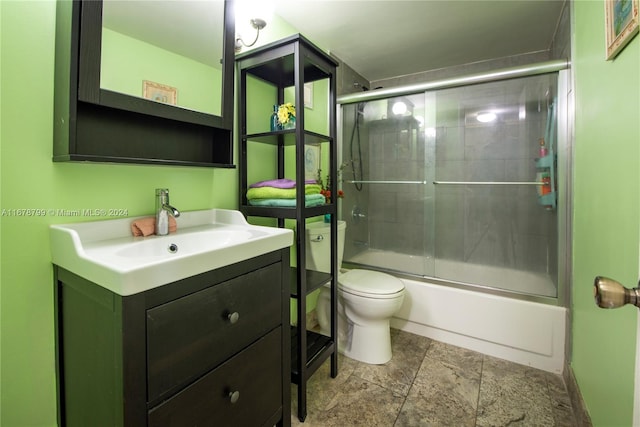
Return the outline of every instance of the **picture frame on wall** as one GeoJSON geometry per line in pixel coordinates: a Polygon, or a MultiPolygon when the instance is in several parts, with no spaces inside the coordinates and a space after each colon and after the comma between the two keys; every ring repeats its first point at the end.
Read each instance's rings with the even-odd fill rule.
{"type": "Polygon", "coordinates": [[[304,107],[309,109],[313,109],[313,82],[309,82],[311,83],[305,83],[304,86],[304,107]]]}
{"type": "Polygon", "coordinates": [[[614,59],[639,31],[639,25],[638,8],[639,0],[605,0],[605,26],[606,48],[606,59],[610,60],[614,59]]]}
{"type": "Polygon", "coordinates": [[[304,147],[304,158],[305,180],[313,180],[317,179],[320,168],[320,144],[306,144],[304,147]]]}
{"type": "Polygon", "coordinates": [[[146,80],[143,80],[143,97],[157,102],[173,105],[177,105],[177,88],[146,80]]]}

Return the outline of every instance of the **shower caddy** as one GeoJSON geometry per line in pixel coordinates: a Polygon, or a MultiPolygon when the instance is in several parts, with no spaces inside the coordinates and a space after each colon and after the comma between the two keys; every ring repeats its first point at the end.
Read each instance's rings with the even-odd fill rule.
{"type": "Polygon", "coordinates": [[[545,206],[549,209],[555,209],[557,204],[556,189],[556,155],[554,150],[555,146],[555,130],[556,118],[555,109],[556,101],[554,100],[549,106],[547,110],[547,117],[545,135],[545,140],[548,145],[547,154],[535,160],[537,170],[547,172],[549,176],[549,180],[548,184],[550,191],[546,194],[542,194],[538,196],[538,203],[545,206]]]}
{"type": "MultiPolygon", "coordinates": [[[[338,367],[337,326],[337,210],[335,201],[320,206],[306,207],[304,190],[305,174],[304,150],[306,144],[321,144],[329,146],[330,191],[337,195],[336,100],[336,72],[337,62],[301,35],[298,34],[236,56],[239,81],[238,88],[238,115],[240,138],[239,169],[239,209],[246,217],[253,216],[277,218],[278,227],[285,227],[285,219],[295,220],[296,240],[296,267],[291,268],[291,297],[297,300],[297,320],[291,327],[291,381],[297,385],[298,417],[303,422],[307,416],[306,399],[306,382],[327,359],[331,357],[331,377],[336,377],[338,367]],[[273,161],[277,168],[277,178],[285,178],[286,155],[291,153],[286,147],[295,147],[296,207],[275,207],[253,206],[248,203],[246,194],[249,184],[247,176],[248,141],[254,143],[269,144],[277,147],[273,161]],[[285,88],[294,87],[294,104],[297,108],[295,129],[276,130],[266,132],[248,133],[248,103],[247,76],[273,85],[277,93],[277,105],[285,102],[285,88]],[[306,269],[306,241],[305,219],[330,215],[331,234],[331,274],[306,269]],[[329,134],[325,135],[305,130],[304,84],[325,79],[329,82],[328,104],[329,134]],[[331,336],[327,337],[306,329],[306,296],[328,283],[331,287],[331,336]]],[[[271,103],[264,103],[263,127],[267,128],[271,103]]]]}

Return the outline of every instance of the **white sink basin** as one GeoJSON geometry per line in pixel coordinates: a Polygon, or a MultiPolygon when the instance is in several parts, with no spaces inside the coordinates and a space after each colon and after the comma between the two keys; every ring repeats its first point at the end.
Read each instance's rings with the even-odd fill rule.
{"type": "Polygon", "coordinates": [[[293,231],[286,229],[249,225],[239,211],[213,209],[200,211],[184,212],[176,219],[178,231],[165,236],[134,237],[131,232],[131,223],[138,218],[132,218],[54,225],[50,226],[52,258],[53,263],[120,295],[131,295],[198,274],[291,246],[293,242],[293,231]]]}
{"type": "Polygon", "coordinates": [[[118,249],[112,246],[108,250],[116,249],[115,255],[130,258],[143,257],[158,257],[173,258],[178,254],[192,254],[221,248],[242,243],[255,238],[269,236],[266,232],[259,230],[228,229],[230,227],[215,229],[210,229],[208,227],[202,230],[192,231],[188,233],[175,235],[163,238],[147,239],[142,241],[131,243],[127,242],[122,248],[118,249]]]}

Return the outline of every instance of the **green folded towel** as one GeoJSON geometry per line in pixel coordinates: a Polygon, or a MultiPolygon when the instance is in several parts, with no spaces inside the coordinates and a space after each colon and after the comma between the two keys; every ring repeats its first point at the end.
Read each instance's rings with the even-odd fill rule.
{"type": "Polygon", "coordinates": [[[320,194],[320,193],[322,189],[321,185],[317,184],[305,184],[305,194],[320,194]]]}
{"type": "MultiPolygon", "coordinates": [[[[256,188],[250,188],[247,192],[247,199],[251,200],[256,199],[295,199],[296,195],[296,188],[286,189],[271,187],[258,187],[256,188]]],[[[305,195],[315,194],[319,194],[321,189],[320,185],[316,184],[307,184],[305,187],[305,195]]]]}
{"type": "MultiPolygon", "coordinates": [[[[296,207],[296,199],[290,199],[274,198],[272,199],[268,198],[266,199],[251,199],[248,201],[250,205],[257,206],[265,206],[288,207],[296,207]]],[[[325,197],[320,194],[314,194],[310,195],[305,195],[305,206],[310,207],[322,205],[325,203],[325,197]]]]}

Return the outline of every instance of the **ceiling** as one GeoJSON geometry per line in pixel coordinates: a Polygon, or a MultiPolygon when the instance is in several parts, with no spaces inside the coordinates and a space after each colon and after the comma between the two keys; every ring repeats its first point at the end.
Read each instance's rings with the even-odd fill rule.
{"type": "MultiPolygon", "coordinates": [[[[374,81],[413,73],[526,53],[549,50],[565,0],[280,0],[272,0],[275,4],[275,13],[319,46],[330,51],[369,81],[374,81]]],[[[197,0],[105,0],[104,24],[115,30],[212,65],[219,64],[221,52],[212,50],[211,46],[219,45],[222,4],[220,0],[209,1],[197,0]]]]}
{"type": "Polygon", "coordinates": [[[335,55],[368,80],[373,81],[424,71],[549,49],[561,15],[564,0],[381,0],[289,0],[277,2],[275,13],[296,28],[306,37],[335,55]]]}

